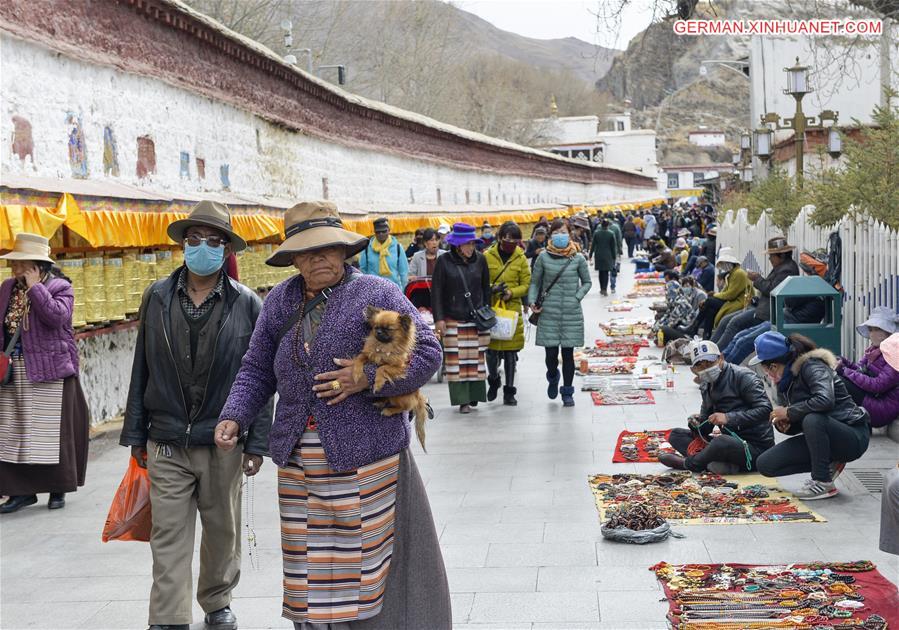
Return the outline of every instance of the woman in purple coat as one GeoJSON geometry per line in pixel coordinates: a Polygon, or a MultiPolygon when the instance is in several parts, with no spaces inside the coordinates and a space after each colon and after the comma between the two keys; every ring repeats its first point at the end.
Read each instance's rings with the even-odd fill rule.
{"type": "Polygon", "coordinates": [[[72,326],[73,292],[71,284],[53,264],[48,239],[35,234],[19,233],[12,251],[1,258],[10,261],[13,277],[0,284],[0,314],[3,318],[3,350],[11,356],[9,382],[0,386],[0,494],[10,498],[0,507],[0,514],[12,513],[37,502],[37,494],[50,492],[48,509],[57,509],[65,506],[65,493],[75,491],[84,484],[87,460],[89,423],[88,410],[78,377],[78,355],[72,326]]]}
{"type": "Polygon", "coordinates": [[[274,392],[280,395],[270,435],[270,455],[277,466],[284,579],[283,614],[296,628],[409,629],[450,629],[451,613],[447,578],[427,495],[409,448],[410,424],[406,414],[384,415],[376,404],[383,397],[413,393],[427,383],[441,365],[441,349],[435,335],[396,285],[378,276],[357,274],[344,262],[367,246],[367,238],[344,229],[335,205],[328,202],[300,203],[285,213],[286,240],[266,263],[273,266],[295,266],[300,273],[276,286],[267,297],[244,359],[216,428],[215,439],[220,448],[233,448],[274,392]],[[376,365],[366,364],[363,377],[357,381],[350,366],[369,333],[364,314],[368,305],[409,316],[416,326],[415,345],[404,377],[387,384],[375,394],[371,389],[376,365]]]}
{"type": "Polygon", "coordinates": [[[899,328],[899,316],[887,307],[877,307],[872,312],[869,319],[856,328],[859,334],[870,340],[871,344],[866,350],[862,359],[857,364],[842,358],[837,371],[843,379],[850,394],[858,405],[864,407],[870,414],[872,427],[883,427],[888,425],[899,416],[899,373],[886,362],[880,350],[880,344],[899,328]]]}

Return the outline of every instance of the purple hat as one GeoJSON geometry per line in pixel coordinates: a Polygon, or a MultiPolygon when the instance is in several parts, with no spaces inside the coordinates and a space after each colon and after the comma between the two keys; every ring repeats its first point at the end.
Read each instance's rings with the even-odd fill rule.
{"type": "Polygon", "coordinates": [[[453,246],[460,246],[470,242],[474,242],[478,245],[483,243],[482,239],[477,237],[474,226],[466,223],[455,223],[450,234],[446,236],[444,241],[453,246]]]}

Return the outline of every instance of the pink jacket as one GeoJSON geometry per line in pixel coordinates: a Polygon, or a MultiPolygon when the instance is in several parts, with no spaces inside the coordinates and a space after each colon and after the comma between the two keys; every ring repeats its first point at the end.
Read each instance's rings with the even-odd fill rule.
{"type": "MultiPolygon", "coordinates": [[[[34,286],[26,292],[30,303],[27,329],[22,331],[21,340],[27,375],[32,382],[47,382],[78,374],[79,362],[72,324],[74,297],[73,289],[70,283],[60,278],[52,278],[34,286]]],[[[5,317],[15,280],[11,278],[0,284],[0,317],[5,317]]]]}

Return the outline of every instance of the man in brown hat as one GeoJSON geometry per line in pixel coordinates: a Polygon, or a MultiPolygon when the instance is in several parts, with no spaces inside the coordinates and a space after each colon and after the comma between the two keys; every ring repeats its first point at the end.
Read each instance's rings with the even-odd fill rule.
{"type": "Polygon", "coordinates": [[[799,268],[793,258],[794,247],[788,243],[784,236],[770,238],[765,252],[772,269],[766,277],[754,271],[746,271],[758,296],[748,308],[723,317],[711,340],[716,342],[720,348],[726,349],[737,334],[771,320],[770,303],[770,293],[786,278],[799,275],[799,268]]]}
{"type": "Polygon", "coordinates": [[[254,291],[226,276],[222,267],[229,254],[245,249],[247,243],[232,230],[229,209],[222,204],[203,200],[193,208],[188,218],[172,222],[166,233],[184,248],[185,264],[168,277],[153,283],[144,293],[123,429],[119,444],[131,447],[134,459],[148,469],[151,486],[153,578],[149,610],[150,630],[187,629],[192,620],[192,562],[197,511],[203,527],[197,600],[204,611],[206,627],[222,630],[237,629],[237,621],[229,606],[240,575],[240,474],[255,475],[267,453],[272,413],[271,400],[242,440],[243,448],[227,453],[216,448],[213,432],[248,345],[263,303],[254,291]]]}

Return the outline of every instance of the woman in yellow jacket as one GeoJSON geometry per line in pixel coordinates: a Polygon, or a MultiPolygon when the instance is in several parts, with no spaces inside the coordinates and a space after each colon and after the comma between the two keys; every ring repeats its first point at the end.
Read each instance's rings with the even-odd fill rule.
{"type": "Polygon", "coordinates": [[[502,225],[497,234],[496,242],[484,252],[489,269],[494,305],[501,303],[505,309],[519,313],[518,323],[514,337],[510,340],[492,340],[487,351],[488,381],[487,401],[492,401],[496,399],[502,381],[499,371],[500,363],[504,364],[505,384],[503,388],[503,403],[512,406],[517,405],[514,382],[518,353],[524,347],[523,308],[523,298],[527,295],[531,277],[530,267],[521,246],[522,234],[520,227],[515,223],[510,221],[502,225]]]}
{"type": "Polygon", "coordinates": [[[720,278],[724,280],[722,289],[707,299],[700,309],[698,316],[691,329],[690,334],[696,334],[701,328],[704,339],[709,339],[714,329],[725,315],[744,309],[751,299],[753,288],[752,283],[735,256],[730,251],[723,251],[719,255],[716,264],[720,278]]]}

